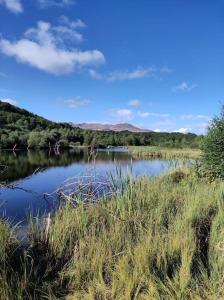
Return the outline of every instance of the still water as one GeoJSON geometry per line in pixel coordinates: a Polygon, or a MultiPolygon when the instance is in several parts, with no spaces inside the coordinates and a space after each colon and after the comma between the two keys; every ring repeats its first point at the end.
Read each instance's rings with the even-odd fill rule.
{"type": "Polygon", "coordinates": [[[131,172],[133,176],[147,175],[148,176],[157,176],[166,173],[170,166],[170,162],[165,160],[139,160],[133,159],[129,152],[124,149],[115,149],[107,151],[98,151],[91,156],[86,150],[75,149],[77,150],[64,151],[59,155],[45,151],[40,151],[18,152],[14,153],[5,151],[0,152],[0,182],[7,182],[8,188],[0,187],[0,217],[4,216],[8,218],[13,222],[25,221],[27,217],[30,213],[34,215],[41,214],[52,209],[55,205],[57,198],[54,193],[59,187],[63,187],[70,182],[77,182],[80,180],[89,180],[89,178],[100,181],[106,181],[111,173],[115,178],[119,169],[124,175],[131,172]]]}

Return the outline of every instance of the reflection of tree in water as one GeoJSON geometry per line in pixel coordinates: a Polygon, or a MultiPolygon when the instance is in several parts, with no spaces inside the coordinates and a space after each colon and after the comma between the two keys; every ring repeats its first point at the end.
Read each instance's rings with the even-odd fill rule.
{"type": "Polygon", "coordinates": [[[7,151],[2,151],[0,157],[0,165],[4,165],[7,166],[7,170],[0,174],[0,181],[4,181],[11,182],[20,179],[24,178],[31,175],[37,171],[40,171],[46,168],[56,166],[67,166],[73,163],[73,162],[77,162],[83,159],[83,151],[76,152],[72,151],[68,151],[64,152],[59,156],[57,156],[53,153],[50,154],[46,151],[38,151],[18,152],[14,153],[7,151]]]}
{"type": "Polygon", "coordinates": [[[0,166],[7,167],[4,172],[0,172],[0,181],[12,182],[16,180],[25,178],[35,173],[36,172],[40,172],[47,168],[52,167],[61,166],[63,167],[68,166],[74,163],[98,163],[108,161],[112,162],[117,161],[122,162],[130,160],[130,155],[126,152],[96,152],[90,157],[89,151],[84,149],[73,149],[69,151],[62,151],[60,155],[56,155],[53,151],[51,152],[41,150],[37,151],[20,151],[16,152],[8,151],[2,151],[0,154],[0,166]]]}

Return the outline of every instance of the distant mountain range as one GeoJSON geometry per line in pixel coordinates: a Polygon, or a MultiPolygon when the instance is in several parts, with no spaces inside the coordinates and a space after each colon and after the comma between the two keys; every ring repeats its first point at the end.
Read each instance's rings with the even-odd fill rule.
{"type": "Polygon", "coordinates": [[[112,124],[93,123],[81,123],[79,124],[73,124],[74,127],[78,127],[82,129],[94,130],[101,131],[112,131],[119,132],[123,131],[136,132],[152,132],[152,130],[142,129],[135,126],[131,124],[125,123],[121,123],[112,125],[112,124]]]}

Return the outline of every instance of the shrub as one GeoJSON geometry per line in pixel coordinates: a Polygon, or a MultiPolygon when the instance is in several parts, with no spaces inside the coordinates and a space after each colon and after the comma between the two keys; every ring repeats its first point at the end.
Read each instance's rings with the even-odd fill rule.
{"type": "Polygon", "coordinates": [[[208,128],[208,132],[207,135],[204,140],[202,146],[202,162],[206,172],[210,178],[214,179],[215,178],[219,178],[224,179],[224,105],[221,110],[220,116],[214,118],[208,128]]]}

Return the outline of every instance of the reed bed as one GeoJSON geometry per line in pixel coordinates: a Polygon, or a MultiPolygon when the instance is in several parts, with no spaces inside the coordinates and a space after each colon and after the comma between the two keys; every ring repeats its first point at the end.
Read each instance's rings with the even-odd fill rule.
{"type": "Polygon", "coordinates": [[[191,170],[186,169],[173,172],[165,176],[157,178],[151,178],[143,177],[137,181],[129,176],[128,180],[123,179],[125,187],[121,193],[115,193],[110,200],[106,195],[98,201],[74,204],[71,199],[52,216],[46,216],[45,225],[38,218],[30,220],[29,240],[23,245],[14,239],[10,226],[4,222],[0,222],[0,300],[25,299],[111,300],[165,300],[186,299],[203,300],[224,299],[224,183],[220,181],[210,183],[200,178],[191,170]]]}
{"type": "Polygon", "coordinates": [[[128,147],[129,151],[132,155],[135,158],[150,158],[155,159],[153,158],[172,159],[200,159],[201,155],[201,151],[198,149],[185,148],[181,149],[175,148],[167,148],[148,146],[132,146],[128,147]]]}

